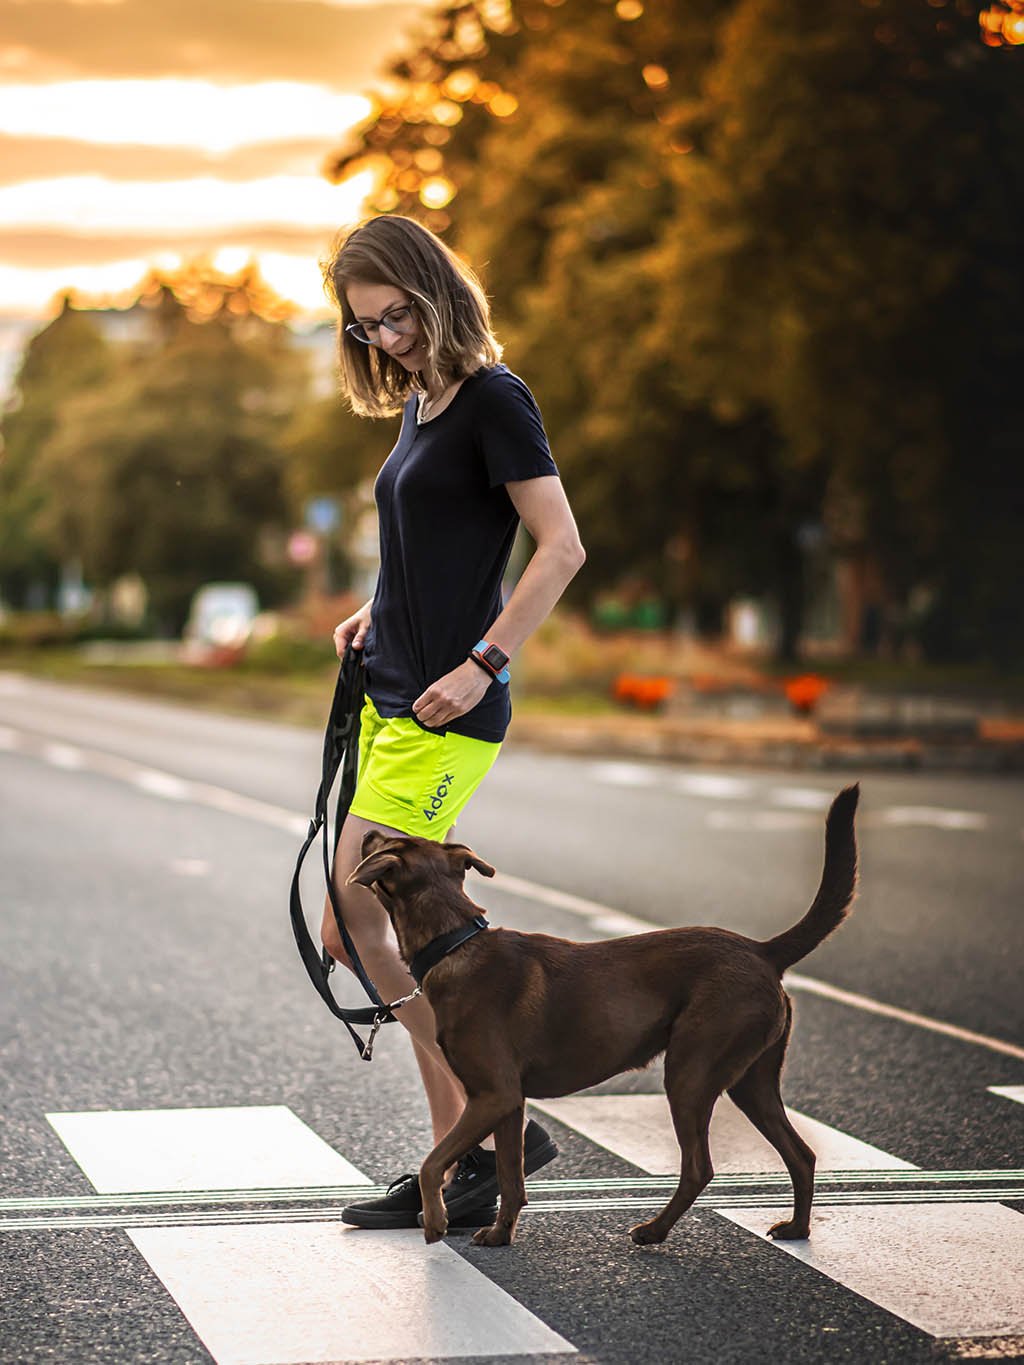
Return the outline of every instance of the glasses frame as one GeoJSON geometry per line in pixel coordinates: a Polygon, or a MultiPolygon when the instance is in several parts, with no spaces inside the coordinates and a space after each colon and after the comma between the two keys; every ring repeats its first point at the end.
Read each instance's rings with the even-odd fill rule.
{"type": "Polygon", "coordinates": [[[380,346],[380,329],[385,326],[393,335],[400,336],[412,335],[418,325],[414,316],[414,305],[411,301],[400,305],[394,305],[377,319],[370,319],[365,322],[356,321],[345,326],[345,331],[358,341],[369,346],[380,346]],[[388,320],[391,313],[407,311],[411,314],[408,327],[396,326],[388,320]],[[372,339],[365,333],[366,326],[376,327],[378,334],[377,340],[372,339]]]}

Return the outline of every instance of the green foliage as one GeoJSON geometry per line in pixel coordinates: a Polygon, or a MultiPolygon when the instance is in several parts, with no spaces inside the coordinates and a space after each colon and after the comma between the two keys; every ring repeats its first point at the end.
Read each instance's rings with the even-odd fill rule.
{"type": "Polygon", "coordinates": [[[19,378],[22,407],[5,420],[5,437],[18,453],[12,516],[55,563],[80,560],[87,583],[102,589],[122,574],[136,572],[146,580],[152,617],[165,633],[180,631],[194,589],[210,579],[244,579],[254,583],[264,600],[275,600],[292,573],[271,553],[294,520],[286,496],[283,435],[309,388],[305,362],[283,325],[222,305],[201,323],[165,289],[155,302],[149,339],[136,345],[111,347],[99,341],[87,317],[68,309],[33,342],[19,378]],[[53,379],[69,349],[81,360],[65,385],[53,379]]]}
{"type": "Polygon", "coordinates": [[[13,605],[22,606],[33,583],[54,584],[59,574],[60,550],[50,544],[41,526],[48,497],[47,489],[35,476],[36,453],[54,433],[63,404],[105,382],[113,364],[110,348],[88,317],[66,305],[56,319],[29,340],[15,379],[15,395],[1,418],[2,452],[0,459],[0,585],[4,598],[13,605]]]}

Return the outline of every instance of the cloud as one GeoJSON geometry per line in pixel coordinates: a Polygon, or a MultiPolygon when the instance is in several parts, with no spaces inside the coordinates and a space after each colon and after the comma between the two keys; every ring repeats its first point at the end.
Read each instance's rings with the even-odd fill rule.
{"type": "Polygon", "coordinates": [[[88,144],[122,146],[128,129],[134,143],[157,147],[196,147],[219,154],[237,147],[343,131],[367,116],[372,106],[364,96],[331,90],[308,82],[274,81],[225,86],[204,80],[165,78],[150,80],[99,80],[54,82],[47,84],[0,84],[0,131],[15,136],[71,137],[88,144]]]}
{"type": "Polygon", "coordinates": [[[255,227],[228,232],[220,229],[203,231],[164,230],[147,234],[113,232],[102,235],[86,237],[58,229],[42,230],[0,229],[0,264],[26,270],[73,270],[81,266],[102,266],[131,257],[153,259],[168,253],[189,256],[216,252],[229,245],[240,247],[255,253],[270,251],[316,258],[326,253],[333,229],[255,227]]]}
{"type": "Polygon", "coordinates": [[[110,180],[177,180],[212,175],[223,181],[238,182],[279,174],[320,175],[325,160],[336,148],[338,139],[328,130],[317,138],[299,138],[238,148],[220,155],[189,147],[152,147],[129,143],[117,146],[88,143],[75,139],[0,136],[0,183],[82,174],[83,169],[110,180]]]}
{"type": "Polygon", "coordinates": [[[141,78],[190,75],[227,83],[272,80],[309,81],[356,93],[371,86],[391,55],[405,49],[407,33],[430,7],[421,0],[406,0],[391,4],[333,4],[318,0],[175,0],[174,5],[154,4],[152,0],[71,3],[67,0],[0,0],[0,67],[9,81],[38,82],[76,77],[141,78]]]}

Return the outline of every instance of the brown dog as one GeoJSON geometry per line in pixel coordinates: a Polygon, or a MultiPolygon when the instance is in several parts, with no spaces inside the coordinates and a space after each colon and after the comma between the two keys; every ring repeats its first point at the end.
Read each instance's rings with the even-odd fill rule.
{"type": "MultiPolygon", "coordinates": [[[[445,1235],[447,1218],[441,1191],[444,1171],[493,1131],[501,1199],[496,1224],[475,1234],[474,1242],[491,1246],[510,1243],[526,1200],[523,1167],[524,1099],[564,1096],[646,1063],[665,1052],[665,1086],[682,1157],[679,1187],[659,1215],[630,1229],[634,1243],[660,1243],[713,1177],[707,1134],[713,1107],[724,1090],[781,1155],[794,1185],[793,1220],[772,1227],[771,1237],[807,1238],[814,1180],[815,1155],[788,1122],[778,1082],[791,1027],[791,1005],[779,979],[784,971],[811,952],[844,919],[856,886],[855,816],[858,786],[840,791],[827,815],[824,870],[817,894],[805,917],[785,932],[763,943],[720,928],[676,928],[587,944],[500,928],[475,934],[426,971],[422,987],[437,1019],[437,1042],[469,1097],[463,1115],[422,1164],[420,1179],[426,1240],[433,1243],[445,1235]]],[[[471,924],[480,911],[462,889],[468,867],[492,877],[495,871],[466,847],[371,832],[364,837],[362,861],[348,880],[374,888],[393,925],[407,965],[433,940],[471,924]]]]}

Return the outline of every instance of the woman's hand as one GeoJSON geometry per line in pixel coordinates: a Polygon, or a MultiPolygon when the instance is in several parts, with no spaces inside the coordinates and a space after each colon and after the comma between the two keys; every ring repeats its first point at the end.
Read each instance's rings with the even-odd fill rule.
{"type": "Polygon", "coordinates": [[[371,602],[366,603],[354,614],[336,627],[333,633],[334,646],[339,659],[343,658],[346,648],[350,644],[358,650],[363,648],[365,637],[371,623],[371,602]]]}
{"type": "Polygon", "coordinates": [[[417,720],[426,727],[438,728],[469,711],[482,699],[492,681],[481,667],[468,658],[464,663],[431,685],[413,704],[413,710],[417,720]]]}

